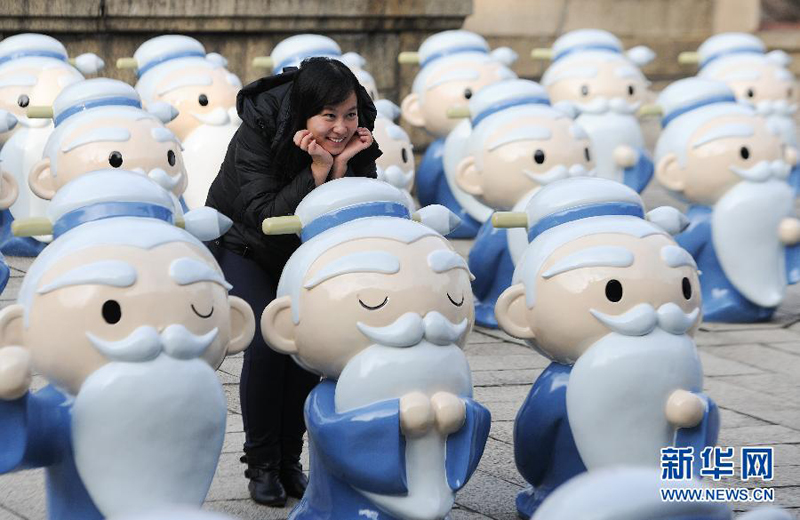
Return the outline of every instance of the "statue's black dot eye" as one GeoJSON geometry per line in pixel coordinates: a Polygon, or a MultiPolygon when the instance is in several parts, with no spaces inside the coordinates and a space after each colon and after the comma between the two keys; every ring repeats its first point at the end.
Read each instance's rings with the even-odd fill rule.
{"type": "Polygon", "coordinates": [[[110,324],[115,324],[119,322],[121,318],[121,308],[118,302],[114,300],[107,300],[102,307],[102,316],[105,321],[110,324]]]}
{"type": "Polygon", "coordinates": [[[754,89],[750,88],[746,91],[747,98],[753,98],[755,95],[754,89]]]}
{"type": "Polygon", "coordinates": [[[750,152],[748,147],[744,146],[740,148],[740,155],[743,159],[747,160],[750,156],[750,152]]]}
{"type": "Polygon", "coordinates": [[[28,96],[24,94],[23,94],[18,97],[18,98],[17,102],[20,107],[24,108],[28,106],[30,102],[30,100],[28,96]]]}
{"type": "Polygon", "coordinates": [[[621,283],[617,279],[612,279],[607,282],[605,289],[605,294],[607,299],[612,302],[618,302],[622,299],[623,293],[623,288],[621,283]]]}
{"type": "Polygon", "coordinates": [[[112,151],[109,156],[108,163],[114,168],[119,168],[123,163],[123,158],[122,154],[118,151],[112,151]]]}
{"type": "Polygon", "coordinates": [[[691,299],[692,295],[692,286],[690,280],[686,277],[685,276],[682,280],[682,289],[683,295],[687,301],[688,300],[691,299]]]}
{"type": "Polygon", "coordinates": [[[463,96],[464,94],[465,99],[469,100],[472,97],[473,93],[471,89],[469,88],[465,88],[463,96]]]}
{"type": "Polygon", "coordinates": [[[584,152],[585,158],[587,162],[591,161],[591,156],[590,151],[588,147],[587,146],[584,150],[584,152]]]}
{"type": "Polygon", "coordinates": [[[198,98],[198,101],[201,106],[207,106],[209,102],[208,99],[208,97],[204,94],[200,94],[198,98]]]}
{"type": "Polygon", "coordinates": [[[173,150],[169,150],[167,154],[167,156],[168,162],[170,166],[174,166],[176,163],[176,158],[175,153],[173,150]]]}
{"type": "Polygon", "coordinates": [[[588,85],[582,85],[580,90],[582,95],[584,96],[588,96],[589,92],[589,88],[588,85]]]}
{"type": "Polygon", "coordinates": [[[401,155],[403,163],[407,163],[408,161],[408,154],[406,149],[404,147],[401,151],[401,155]]]}
{"type": "Polygon", "coordinates": [[[634,95],[635,91],[635,89],[633,85],[629,85],[628,88],[628,94],[632,96],[634,95]]]}
{"type": "Polygon", "coordinates": [[[537,149],[539,150],[536,150],[533,157],[535,162],[538,164],[543,164],[545,160],[545,153],[541,149],[537,149]]]}

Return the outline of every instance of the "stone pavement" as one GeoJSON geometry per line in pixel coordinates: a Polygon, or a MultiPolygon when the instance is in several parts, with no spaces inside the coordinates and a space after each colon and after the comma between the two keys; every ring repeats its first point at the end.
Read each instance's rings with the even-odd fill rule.
{"type": "MultiPolygon", "coordinates": [[[[775,478],[769,485],[775,489],[775,503],[789,509],[797,516],[800,511],[800,356],[800,287],[793,286],[772,323],[748,325],[705,324],[696,337],[705,373],[705,391],[720,405],[722,424],[719,446],[735,446],[738,476],[739,447],[754,445],[775,446],[775,478]]],[[[471,333],[465,350],[472,368],[476,399],[492,410],[492,428],[483,458],[475,475],[457,497],[457,506],[452,515],[453,520],[486,518],[510,520],[516,518],[514,497],[525,484],[515,469],[512,442],[513,420],[533,381],[548,364],[546,359],[520,342],[500,332],[478,329],[471,333]]],[[[259,506],[248,499],[247,482],[243,476],[244,467],[238,460],[244,438],[237,386],[242,360],[240,355],[225,361],[218,372],[230,402],[226,438],[219,466],[206,503],[206,508],[248,519],[284,519],[294,505],[293,499],[283,510],[259,506]]],[[[46,518],[42,470],[31,470],[0,477],[0,520],[46,518]]],[[[4,307],[15,298],[24,272],[30,264],[30,259],[7,258],[13,274],[0,302],[4,307]]],[[[657,189],[648,189],[644,196],[649,207],[673,201],[657,189]]],[[[757,484],[739,482],[737,478],[720,483],[727,486],[752,487],[757,484]]],[[[461,241],[455,245],[463,254],[468,251],[471,242],[461,241]]],[[[735,510],[748,510],[753,505],[736,503],[735,510]]],[[[36,386],[44,383],[37,378],[36,386]]]]}

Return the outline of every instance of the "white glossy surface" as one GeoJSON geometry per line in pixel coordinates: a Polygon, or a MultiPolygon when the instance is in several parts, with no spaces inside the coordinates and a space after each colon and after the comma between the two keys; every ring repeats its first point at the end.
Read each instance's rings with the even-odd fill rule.
{"type": "Polygon", "coordinates": [[[237,130],[239,122],[230,121],[226,124],[218,125],[204,124],[194,130],[183,142],[183,156],[188,178],[188,184],[183,196],[189,208],[197,208],[205,205],[209,189],[217,175],[224,160],[229,144],[237,130]]]}
{"type": "Polygon", "coordinates": [[[402,204],[407,207],[407,200],[401,191],[385,182],[365,178],[351,177],[327,182],[310,193],[302,200],[296,209],[295,214],[299,217],[304,226],[312,222],[317,218],[329,212],[364,203],[377,202],[390,202],[402,204]]]}
{"type": "Polygon", "coordinates": [[[567,390],[567,412],[574,439],[582,460],[589,470],[621,464],[625,464],[659,467],[660,449],[672,445],[675,429],[667,422],[665,411],[667,399],[677,388],[699,393],[702,388],[702,371],[694,343],[689,336],[671,334],[657,327],[653,332],[644,336],[632,336],[610,333],[593,345],[576,361],[571,373],[567,390]]]}
{"type": "Polygon", "coordinates": [[[225,431],[226,401],[220,384],[212,368],[203,360],[180,361],[162,355],[153,361],[142,363],[110,363],[91,375],[85,382],[76,398],[73,410],[72,434],[76,465],[81,478],[94,502],[105,516],[148,512],[171,505],[201,506],[204,501],[215,471],[225,431]]]}
{"type": "Polygon", "coordinates": [[[793,215],[794,192],[785,182],[775,180],[763,183],[742,181],[727,192],[714,207],[711,224],[713,245],[724,273],[737,290],[749,300],[764,307],[775,307],[782,301],[786,290],[785,247],[779,240],[778,225],[782,219],[793,215]]]}
{"type": "MultiPolygon", "coordinates": [[[[37,217],[43,217],[47,215],[50,201],[41,199],[32,192],[28,183],[28,175],[34,165],[42,157],[46,143],[53,130],[53,126],[51,122],[47,127],[37,128],[31,128],[25,127],[18,130],[0,150],[0,163],[2,163],[3,170],[13,175],[19,187],[19,192],[17,200],[9,209],[16,220],[37,217]]],[[[51,237],[34,237],[49,243],[51,237]]]]}
{"type": "MultiPolygon", "coordinates": [[[[444,391],[460,396],[472,397],[471,373],[463,351],[455,345],[439,346],[424,341],[414,346],[406,348],[389,347],[373,345],[351,359],[338,379],[335,397],[336,409],[341,412],[389,399],[397,399],[410,392],[421,392],[430,397],[437,392],[444,391]]],[[[360,491],[371,501],[394,516],[406,519],[443,518],[450,510],[454,502],[454,493],[447,483],[445,471],[445,438],[434,429],[420,438],[406,438],[406,469],[408,494],[404,496],[389,496],[360,491]]]]}

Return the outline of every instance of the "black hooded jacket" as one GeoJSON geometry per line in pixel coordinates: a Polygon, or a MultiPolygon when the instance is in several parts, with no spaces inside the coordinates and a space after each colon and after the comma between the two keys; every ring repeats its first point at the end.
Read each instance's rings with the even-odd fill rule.
{"type": "MultiPolygon", "coordinates": [[[[289,167],[280,167],[273,161],[280,144],[292,140],[291,115],[291,94],[292,82],[298,71],[294,69],[281,74],[260,79],[244,87],[237,95],[237,111],[243,121],[230,143],[220,170],[209,191],[206,205],[215,208],[233,220],[233,226],[217,243],[226,248],[256,261],[277,281],[289,256],[300,246],[300,239],[295,235],[265,236],[261,230],[262,221],[269,217],[293,215],[301,200],[316,187],[310,168],[312,158],[306,154],[298,154],[289,167]]],[[[371,146],[355,155],[348,163],[347,176],[376,177],[375,160],[382,154],[374,141],[371,146]]],[[[372,102],[365,106],[359,106],[359,125],[372,130],[377,112],[372,102]]],[[[359,99],[369,99],[368,95],[358,95],[359,99]]]]}

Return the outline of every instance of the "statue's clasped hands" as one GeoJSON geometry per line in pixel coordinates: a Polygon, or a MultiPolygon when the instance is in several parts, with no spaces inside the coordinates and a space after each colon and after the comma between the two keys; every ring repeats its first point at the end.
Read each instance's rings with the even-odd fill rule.
{"type": "Polygon", "coordinates": [[[454,394],[447,392],[438,392],[429,397],[421,392],[410,392],[400,398],[399,412],[401,432],[408,437],[421,437],[433,428],[441,434],[445,436],[457,431],[463,426],[466,415],[466,407],[464,401],[454,394]]]}

